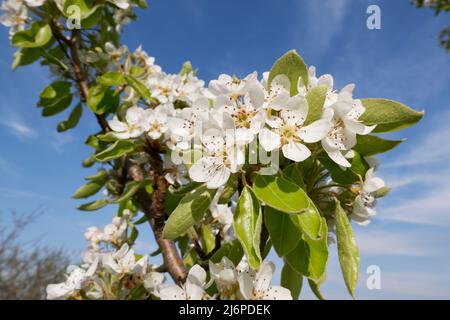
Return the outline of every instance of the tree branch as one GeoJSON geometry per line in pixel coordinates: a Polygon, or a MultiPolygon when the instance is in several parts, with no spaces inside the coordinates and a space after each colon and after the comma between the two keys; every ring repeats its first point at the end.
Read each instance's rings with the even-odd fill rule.
{"type": "MultiPolygon", "coordinates": [[[[154,191],[151,197],[142,189],[139,194],[139,202],[141,209],[147,217],[153,230],[156,241],[161,249],[163,255],[164,263],[175,282],[179,283],[184,282],[187,275],[187,271],[175,245],[175,242],[163,238],[163,232],[165,221],[164,203],[168,185],[162,173],[162,160],[160,156],[160,147],[152,141],[148,142],[151,161],[151,174],[154,179],[154,191]]],[[[51,26],[53,35],[69,47],[71,58],[71,62],[75,76],[75,80],[79,89],[80,99],[83,103],[87,102],[89,88],[88,79],[82,69],[82,65],[79,54],[79,48],[80,30],[74,28],[70,40],[63,34],[55,22],[51,22],[51,26]]],[[[123,190],[123,183],[126,179],[125,172],[135,181],[142,181],[144,177],[142,170],[138,165],[132,165],[126,170],[119,170],[118,177],[121,183],[117,190],[123,190]]],[[[104,116],[96,114],[97,120],[103,131],[105,132],[111,131],[104,116]]],[[[125,157],[121,160],[128,164],[129,160],[125,157]]]]}

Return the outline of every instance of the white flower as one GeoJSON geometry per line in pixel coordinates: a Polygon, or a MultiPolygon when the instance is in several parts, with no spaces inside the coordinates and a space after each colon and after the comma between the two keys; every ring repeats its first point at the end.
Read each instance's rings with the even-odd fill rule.
{"type": "Polygon", "coordinates": [[[244,79],[240,79],[234,76],[230,76],[226,74],[221,74],[217,80],[213,80],[209,82],[208,90],[212,97],[216,97],[220,95],[226,95],[232,99],[237,100],[246,93],[247,85],[257,82],[257,73],[253,72],[245,77],[244,79]]]}
{"type": "Polygon", "coordinates": [[[163,104],[170,102],[171,103],[175,101],[177,96],[176,89],[178,85],[175,77],[170,77],[170,76],[162,72],[153,77],[149,78],[148,83],[151,93],[152,97],[156,99],[163,104]]]}
{"type": "Polygon", "coordinates": [[[165,173],[164,177],[168,183],[172,185],[176,184],[180,185],[184,185],[190,182],[190,181],[188,177],[188,171],[185,165],[183,164],[174,164],[172,161],[170,156],[165,156],[163,160],[163,165],[165,173]]]}
{"type": "Polygon", "coordinates": [[[159,296],[159,289],[165,279],[164,275],[161,273],[153,271],[149,271],[144,277],[144,279],[143,283],[146,290],[153,294],[157,296],[159,296]]]}
{"type": "Polygon", "coordinates": [[[324,111],[324,118],[329,120],[331,123],[331,128],[327,135],[322,140],[322,146],[332,160],[343,167],[350,167],[351,165],[345,157],[344,154],[356,145],[356,134],[365,135],[371,132],[376,126],[366,126],[357,119],[364,113],[365,109],[360,100],[350,100],[338,101],[324,111]]]}
{"type": "Polygon", "coordinates": [[[200,138],[203,146],[203,157],[199,159],[193,164],[189,170],[189,174],[192,180],[199,182],[206,182],[208,188],[215,189],[225,184],[228,180],[231,174],[239,171],[245,160],[243,151],[241,147],[236,145],[234,133],[234,124],[232,119],[227,113],[223,113],[223,120],[220,124],[211,118],[210,122],[211,126],[206,130],[200,138]]]}
{"type": "Polygon", "coordinates": [[[123,9],[128,9],[130,5],[130,4],[129,0],[110,0],[108,1],[116,5],[118,8],[123,9]]]}
{"type": "Polygon", "coordinates": [[[0,18],[0,23],[7,27],[10,27],[10,32],[9,32],[11,36],[17,32],[24,29],[25,23],[28,17],[28,12],[27,8],[22,1],[18,0],[9,0],[3,2],[1,8],[3,14],[0,18]]]}
{"type": "Polygon", "coordinates": [[[274,116],[266,120],[267,124],[272,128],[270,130],[266,128],[261,131],[259,138],[262,147],[268,152],[281,147],[284,156],[287,158],[297,162],[303,161],[311,155],[311,151],[302,142],[311,143],[319,141],[325,136],[329,128],[329,121],[325,119],[321,119],[312,123],[307,126],[303,126],[305,120],[308,112],[308,104],[304,97],[298,95],[289,99],[288,103],[285,109],[281,110],[278,117],[274,116]]]}
{"type": "Polygon", "coordinates": [[[210,111],[210,103],[208,99],[204,97],[200,97],[193,102],[192,107],[180,109],[176,109],[176,114],[168,119],[168,126],[170,130],[171,140],[172,145],[171,149],[178,149],[185,150],[191,147],[191,141],[197,130],[202,128],[196,127],[204,120],[208,118],[205,115],[210,111]]]}
{"type": "Polygon", "coordinates": [[[77,266],[70,266],[67,268],[67,272],[69,275],[66,281],[62,283],[56,284],[49,284],[46,289],[47,295],[47,299],[52,300],[66,299],[67,298],[76,296],[82,288],[85,281],[89,279],[95,272],[97,267],[98,261],[97,261],[91,265],[87,271],[77,266]]]}
{"type": "Polygon", "coordinates": [[[186,281],[182,286],[173,285],[161,286],[159,290],[159,296],[161,300],[202,300],[205,295],[204,289],[206,278],[206,273],[204,269],[198,265],[194,265],[190,270],[187,277],[186,281]]]}
{"type": "Polygon", "coordinates": [[[140,260],[136,262],[134,252],[134,250],[129,248],[128,244],[125,242],[119,250],[113,253],[108,253],[103,255],[102,264],[106,270],[114,274],[137,274],[139,275],[145,273],[147,265],[148,260],[147,256],[143,256],[140,260]]]}
{"type": "Polygon", "coordinates": [[[376,214],[373,208],[376,202],[375,195],[376,191],[384,187],[385,187],[385,183],[382,179],[378,177],[374,177],[373,173],[374,169],[370,168],[366,173],[364,182],[361,187],[359,195],[355,198],[353,210],[352,214],[350,216],[355,222],[361,225],[366,225],[370,223],[370,218],[376,214]]]}
{"type": "MultiPolygon", "coordinates": [[[[218,96],[215,101],[215,109],[220,113],[228,113],[233,119],[236,132],[236,139],[238,144],[242,145],[250,143],[254,138],[256,134],[258,134],[264,125],[265,119],[264,109],[260,108],[262,104],[262,99],[259,104],[252,98],[252,93],[246,93],[244,97],[244,101],[243,103],[239,100],[232,99],[225,95],[218,96]]],[[[256,87],[255,90],[259,90],[256,87]]]]}
{"type": "Polygon", "coordinates": [[[25,0],[26,4],[31,7],[38,7],[44,4],[46,0],[25,0]]]}
{"type": "Polygon", "coordinates": [[[290,98],[290,82],[287,76],[282,74],[275,76],[271,83],[270,91],[268,85],[268,80],[269,72],[264,72],[263,76],[264,96],[264,103],[263,108],[271,110],[275,110],[279,111],[283,108],[285,108],[290,98]]]}
{"type": "Polygon", "coordinates": [[[215,264],[209,261],[209,270],[212,278],[216,284],[217,288],[222,299],[225,298],[237,298],[239,293],[238,271],[236,269],[232,261],[227,258],[228,257],[223,257],[220,263],[215,264]]]}
{"type": "Polygon", "coordinates": [[[120,61],[127,51],[127,48],[124,46],[122,46],[118,48],[114,46],[111,42],[106,42],[105,45],[105,50],[108,55],[113,62],[117,62],[120,61]]]}
{"type": "Polygon", "coordinates": [[[153,109],[149,109],[145,110],[145,118],[144,123],[145,121],[146,126],[145,130],[150,138],[155,140],[158,139],[167,131],[168,127],[167,123],[168,119],[167,109],[171,109],[171,105],[161,105],[153,109]]]}
{"type": "Polygon", "coordinates": [[[291,292],[287,289],[279,286],[270,286],[271,279],[272,279],[275,268],[275,266],[272,262],[264,261],[261,265],[259,269],[254,278],[248,273],[240,273],[239,278],[240,291],[243,297],[247,300],[292,300],[291,292]]]}
{"type": "Polygon", "coordinates": [[[149,129],[149,124],[147,121],[146,110],[136,106],[134,106],[128,109],[127,109],[125,118],[126,122],[119,121],[116,115],[114,118],[108,122],[109,127],[114,131],[115,136],[119,139],[123,139],[136,138],[142,135],[145,131],[149,129]]]}

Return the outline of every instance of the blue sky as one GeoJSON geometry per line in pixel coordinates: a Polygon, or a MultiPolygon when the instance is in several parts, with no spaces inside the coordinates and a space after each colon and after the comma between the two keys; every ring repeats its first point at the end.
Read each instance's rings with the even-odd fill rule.
{"type": "MultiPolygon", "coordinates": [[[[286,51],[296,49],[309,65],[315,65],[319,73],[332,73],[338,88],[350,82],[355,83],[357,97],[381,97],[395,99],[426,113],[422,122],[413,128],[389,135],[390,138],[408,138],[406,142],[394,151],[381,157],[382,163],[379,173],[394,189],[390,195],[379,202],[377,218],[367,227],[354,226],[361,253],[361,275],[356,297],[372,299],[450,298],[450,259],[448,247],[450,243],[450,145],[448,141],[450,134],[450,56],[437,46],[437,33],[450,19],[444,14],[436,17],[431,10],[416,10],[408,0],[382,1],[348,0],[270,1],[150,0],[148,10],[138,11],[139,20],[125,28],[124,40],[131,50],[141,44],[167,72],[177,72],[184,61],[189,59],[199,70],[199,76],[209,82],[223,72],[243,76],[255,70],[261,72],[268,70],[274,61],[286,51]],[[381,7],[381,30],[366,29],[366,7],[375,3],[381,7]],[[378,265],[381,270],[381,290],[368,290],[365,285],[368,265],[378,265]]],[[[11,211],[26,212],[39,208],[45,211],[39,222],[29,229],[24,238],[31,239],[42,236],[41,244],[65,247],[76,258],[84,246],[83,232],[86,226],[107,224],[114,212],[112,208],[92,213],[78,212],[75,208],[77,202],[69,197],[83,181],[83,177],[94,171],[81,168],[81,162],[91,151],[83,143],[85,136],[97,130],[97,123],[86,112],[78,128],[62,134],[55,133],[56,123],[67,115],[43,119],[36,105],[38,94],[49,81],[47,71],[37,65],[20,69],[13,73],[10,68],[13,51],[9,45],[7,29],[0,28],[0,169],[0,197],[3,221],[7,221],[11,211]]],[[[347,298],[335,250],[333,246],[328,267],[328,280],[321,290],[327,298],[347,298]]],[[[147,252],[153,247],[152,236],[144,235],[137,246],[147,252]]],[[[311,298],[311,293],[305,287],[302,297],[311,298]]]]}

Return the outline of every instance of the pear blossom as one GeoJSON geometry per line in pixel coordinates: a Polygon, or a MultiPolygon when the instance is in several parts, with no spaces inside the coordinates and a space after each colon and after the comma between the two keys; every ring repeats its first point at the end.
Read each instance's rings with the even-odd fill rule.
{"type": "Polygon", "coordinates": [[[254,278],[247,273],[241,273],[238,280],[240,287],[240,291],[243,297],[247,300],[292,300],[291,294],[289,290],[280,286],[269,286],[275,270],[275,266],[272,262],[264,261],[261,265],[254,278]]]}
{"type": "Polygon", "coordinates": [[[172,285],[160,286],[159,291],[159,296],[161,300],[202,300],[206,293],[204,289],[206,278],[206,273],[204,269],[198,265],[194,265],[189,271],[187,278],[185,283],[179,286],[177,285],[172,285]]]}
{"type": "Polygon", "coordinates": [[[373,208],[376,202],[376,198],[375,195],[377,191],[385,187],[385,182],[380,178],[374,176],[374,169],[370,168],[366,173],[364,182],[362,184],[359,193],[355,199],[352,213],[350,216],[355,222],[361,225],[366,225],[370,223],[370,219],[376,214],[375,210],[373,208]]]}
{"type": "Polygon", "coordinates": [[[130,1],[128,0],[107,0],[117,6],[118,8],[123,9],[128,9],[130,6],[130,1]]]}
{"type": "Polygon", "coordinates": [[[98,261],[97,261],[91,265],[88,270],[86,270],[77,266],[69,266],[67,269],[68,276],[66,281],[58,284],[49,284],[46,289],[47,295],[47,299],[51,300],[55,300],[66,299],[70,297],[75,297],[82,288],[84,284],[95,272],[97,267],[98,261]]]}
{"type": "Polygon", "coordinates": [[[142,135],[150,126],[146,116],[146,110],[136,106],[134,106],[128,109],[127,109],[125,118],[126,122],[119,121],[116,115],[113,119],[108,121],[109,127],[114,131],[114,135],[119,139],[123,139],[136,138],[142,135]]]}
{"type": "Polygon", "coordinates": [[[306,147],[304,143],[313,143],[321,140],[327,133],[329,129],[329,121],[326,119],[321,119],[314,122],[307,126],[303,126],[308,112],[308,106],[305,98],[299,95],[289,98],[288,104],[285,109],[281,110],[278,116],[274,116],[265,120],[271,129],[264,128],[259,135],[261,145],[267,152],[281,147],[284,156],[289,159],[298,162],[303,161],[311,155],[311,151],[306,147]]]}
{"type": "Polygon", "coordinates": [[[218,289],[219,293],[221,299],[232,299],[241,298],[238,279],[239,271],[235,267],[233,263],[230,259],[225,256],[221,259],[220,263],[215,264],[209,260],[209,270],[211,275],[211,279],[215,282],[218,289]]]}
{"type": "Polygon", "coordinates": [[[218,96],[215,101],[215,109],[221,113],[228,113],[233,119],[236,132],[235,132],[237,143],[241,145],[248,144],[253,141],[254,137],[258,134],[264,125],[265,119],[265,113],[260,104],[255,103],[251,97],[251,93],[246,93],[244,96],[244,103],[238,100],[234,100],[224,95],[218,96]]]}
{"type": "Polygon", "coordinates": [[[322,140],[322,146],[331,159],[338,164],[344,167],[351,167],[351,163],[343,155],[356,145],[356,134],[365,135],[370,133],[376,126],[366,126],[357,119],[364,113],[365,109],[360,100],[343,100],[335,103],[330,107],[325,109],[323,117],[331,122],[331,128],[327,134],[322,140]]]}
{"type": "Polygon", "coordinates": [[[263,108],[270,110],[274,110],[279,111],[287,105],[290,98],[290,82],[287,76],[282,74],[275,76],[271,83],[270,90],[268,87],[268,82],[269,72],[265,72],[263,75],[263,79],[262,83],[264,88],[264,101],[263,108]]]}
{"type": "Polygon", "coordinates": [[[147,256],[143,256],[140,260],[136,262],[133,248],[132,250],[126,242],[117,252],[105,254],[102,259],[102,264],[106,270],[114,274],[140,274],[144,273],[147,266],[147,256]]]}
{"type": "Polygon", "coordinates": [[[38,7],[42,5],[47,1],[45,0],[25,0],[26,4],[31,7],[38,7]]]}
{"type": "Polygon", "coordinates": [[[160,138],[168,129],[168,111],[172,109],[172,105],[161,105],[153,109],[145,109],[145,115],[143,120],[145,124],[145,130],[150,138],[155,140],[160,138]]]}
{"type": "Polygon", "coordinates": [[[243,96],[247,91],[247,86],[250,84],[254,84],[257,80],[257,73],[253,72],[245,77],[244,79],[239,79],[238,77],[225,74],[219,75],[218,79],[210,81],[208,88],[208,93],[214,98],[221,95],[225,95],[232,99],[232,100],[236,100],[243,96]]]}
{"type": "Polygon", "coordinates": [[[223,113],[223,123],[217,123],[214,119],[210,119],[210,128],[206,129],[200,138],[203,148],[203,156],[194,163],[189,170],[189,174],[191,179],[198,182],[206,182],[208,188],[215,189],[225,184],[228,180],[231,174],[239,171],[245,161],[243,149],[235,144],[234,125],[232,118],[227,113],[223,113]],[[234,133],[230,135],[230,129],[234,133]]]}
{"type": "Polygon", "coordinates": [[[161,273],[153,271],[149,271],[144,277],[143,282],[145,289],[156,296],[159,296],[159,289],[160,287],[163,283],[165,279],[164,275],[161,273]]]}
{"type": "Polygon", "coordinates": [[[5,26],[10,28],[9,34],[12,36],[19,31],[24,30],[25,26],[28,16],[28,10],[21,0],[8,0],[2,2],[1,9],[3,13],[0,17],[0,23],[5,26]]]}

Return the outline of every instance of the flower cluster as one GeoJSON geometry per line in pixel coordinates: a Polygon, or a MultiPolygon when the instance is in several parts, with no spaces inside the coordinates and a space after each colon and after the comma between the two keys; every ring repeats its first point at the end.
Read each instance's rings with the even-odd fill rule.
{"type": "Polygon", "coordinates": [[[206,282],[207,272],[200,265],[194,265],[190,270],[186,281],[182,286],[165,284],[165,276],[156,270],[156,265],[149,265],[149,256],[136,254],[133,249],[127,231],[127,227],[132,215],[125,209],[122,217],[115,217],[112,222],[101,229],[94,227],[89,227],[84,236],[89,243],[88,248],[83,255],[83,262],[80,266],[72,265],[67,268],[67,278],[63,283],[47,285],[47,299],[150,299],[173,300],[230,299],[263,300],[279,299],[283,300],[292,299],[289,290],[281,287],[271,287],[270,283],[275,268],[273,262],[264,262],[257,272],[248,266],[245,256],[237,267],[226,257],[222,258],[221,262],[216,264],[209,262],[210,280],[206,282]],[[214,282],[219,292],[211,296],[205,292],[214,282]]]}
{"type": "MultiPolygon", "coordinates": [[[[339,90],[334,89],[332,76],[328,74],[317,76],[314,66],[309,67],[307,86],[301,77],[297,81],[296,94],[291,97],[291,82],[285,74],[276,75],[269,83],[269,72],[264,72],[261,80],[255,71],[242,79],[222,73],[217,80],[212,80],[206,89],[203,81],[198,79],[190,66],[179,74],[167,74],[139,47],[132,55],[133,59],[148,70],[141,79],[150,90],[154,105],[150,108],[138,105],[135,91],[128,88],[126,101],[131,102],[122,117],[116,115],[108,122],[117,139],[139,139],[144,137],[157,140],[169,150],[164,159],[165,176],[169,183],[177,186],[186,184],[192,181],[205,183],[212,189],[222,188],[233,174],[240,173],[250,156],[263,150],[268,154],[282,154],[283,158],[293,162],[304,162],[313,154],[317,155],[323,152],[343,170],[351,167],[351,160],[354,155],[352,148],[357,144],[357,135],[367,135],[376,127],[363,124],[359,119],[366,109],[360,100],[353,98],[354,85],[350,84],[339,90]],[[326,92],[323,110],[316,119],[311,120],[307,95],[318,88],[325,88],[326,92]]],[[[374,201],[360,201],[359,184],[354,187],[355,213],[350,215],[358,222],[366,223],[373,214],[374,201]]]]}

